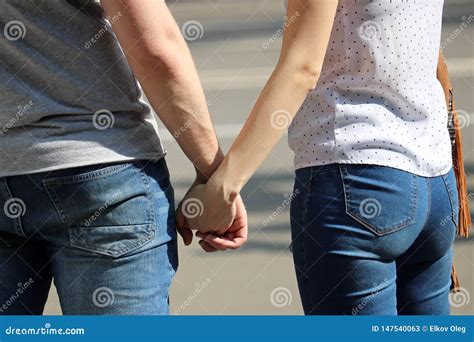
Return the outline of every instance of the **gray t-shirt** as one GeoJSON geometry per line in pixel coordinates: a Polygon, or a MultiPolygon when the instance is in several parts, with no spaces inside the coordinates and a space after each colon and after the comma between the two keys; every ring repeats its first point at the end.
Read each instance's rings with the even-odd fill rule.
{"type": "Polygon", "coordinates": [[[110,22],[120,20],[121,12],[113,18],[106,18],[101,7],[96,1],[80,0],[30,0],[26,1],[1,0],[0,8],[0,177],[103,163],[140,159],[160,159],[164,154],[158,134],[156,121],[149,107],[142,99],[142,92],[110,27],[110,22]]]}

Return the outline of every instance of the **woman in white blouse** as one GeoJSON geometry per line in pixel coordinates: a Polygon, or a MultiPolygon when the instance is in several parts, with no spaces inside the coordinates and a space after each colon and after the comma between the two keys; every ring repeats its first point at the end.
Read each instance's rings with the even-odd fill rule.
{"type": "Polygon", "coordinates": [[[452,244],[456,227],[458,208],[455,178],[452,169],[450,137],[447,128],[447,111],[441,86],[436,77],[441,27],[443,0],[290,0],[280,59],[240,133],[224,160],[207,184],[194,187],[187,196],[201,199],[205,209],[201,216],[187,221],[187,225],[199,229],[200,244],[207,251],[233,249],[247,236],[245,226],[234,223],[237,195],[289,126],[289,143],[295,154],[296,180],[291,211],[292,247],[301,299],[306,314],[449,314],[448,297],[452,259],[452,244]]]}

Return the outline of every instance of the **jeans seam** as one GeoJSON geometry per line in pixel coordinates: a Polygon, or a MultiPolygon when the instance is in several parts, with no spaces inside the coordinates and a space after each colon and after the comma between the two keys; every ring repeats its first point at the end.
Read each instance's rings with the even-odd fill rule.
{"type": "Polygon", "coordinates": [[[60,221],[64,224],[69,228],[71,225],[71,223],[62,205],[60,205],[60,200],[54,188],[55,187],[49,187],[50,183],[46,183],[43,179],[43,186],[48,196],[56,210],[58,214],[60,221]]]}
{"type": "MultiPolygon", "coordinates": [[[[19,235],[23,237],[27,237],[27,235],[24,230],[23,227],[21,220],[21,215],[15,218],[10,218],[15,221],[14,222],[15,232],[19,235]]],[[[2,181],[4,184],[5,191],[7,195],[8,198],[13,199],[14,197],[8,185],[7,179],[3,176],[2,181]]]]}
{"type": "MultiPolygon", "coordinates": [[[[308,263],[305,251],[305,247],[304,245],[306,241],[302,240],[301,247],[301,252],[303,257],[304,265],[304,273],[302,281],[304,281],[306,285],[305,287],[307,291],[307,297],[309,300],[312,311],[313,309],[313,302],[310,287],[310,283],[308,279],[307,273],[307,267],[308,263]]],[[[302,219],[303,223],[303,229],[306,230],[306,226],[308,211],[309,199],[311,195],[312,188],[313,170],[312,166],[309,179],[309,184],[306,197],[304,203],[304,209],[302,219]]],[[[304,234],[308,234],[305,231],[304,234]]]]}
{"type": "Polygon", "coordinates": [[[453,197],[453,194],[450,188],[447,183],[447,181],[445,177],[447,175],[442,175],[441,178],[448,195],[449,200],[451,208],[451,213],[450,215],[451,219],[455,225],[456,229],[458,229],[458,222],[456,222],[455,217],[455,209],[453,197]]]}
{"type": "Polygon", "coordinates": [[[139,162],[138,164],[140,168],[139,173],[139,175],[142,180],[142,182],[146,189],[147,194],[146,196],[148,200],[149,200],[151,204],[147,209],[147,216],[148,222],[152,223],[155,227],[156,230],[156,220],[155,215],[157,212],[155,203],[152,192],[149,179],[147,178],[149,177],[145,172],[143,163],[139,162]]]}

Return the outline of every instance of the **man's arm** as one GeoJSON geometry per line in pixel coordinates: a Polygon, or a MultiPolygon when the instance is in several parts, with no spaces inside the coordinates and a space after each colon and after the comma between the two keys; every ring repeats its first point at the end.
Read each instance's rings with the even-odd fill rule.
{"type": "Polygon", "coordinates": [[[182,35],[164,0],[101,0],[101,4],[109,17],[113,17],[119,14],[119,19],[113,22],[112,26],[132,70],[142,86],[147,97],[157,114],[170,132],[183,132],[176,139],[182,150],[193,164],[196,170],[198,183],[205,183],[215,170],[223,158],[208,110],[203,90],[196,71],[190,52],[182,35]]]}

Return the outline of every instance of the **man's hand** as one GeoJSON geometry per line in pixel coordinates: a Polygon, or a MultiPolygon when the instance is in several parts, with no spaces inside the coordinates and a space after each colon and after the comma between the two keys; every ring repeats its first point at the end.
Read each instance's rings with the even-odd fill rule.
{"type": "Polygon", "coordinates": [[[198,230],[196,236],[202,239],[200,242],[201,247],[208,252],[213,252],[219,250],[236,249],[242,246],[247,240],[247,214],[241,198],[238,195],[234,200],[230,202],[219,196],[217,192],[208,185],[194,184],[183,200],[180,204],[177,214],[177,218],[178,230],[182,236],[186,245],[192,241],[192,234],[189,229],[198,230]]]}
{"type": "Polygon", "coordinates": [[[208,252],[213,252],[219,250],[223,251],[229,249],[237,249],[241,247],[246,243],[248,235],[248,226],[247,215],[245,207],[240,196],[238,196],[236,200],[236,210],[234,219],[231,225],[225,233],[221,235],[214,233],[203,233],[199,231],[195,232],[197,237],[202,238],[199,242],[202,248],[208,252]]]}

